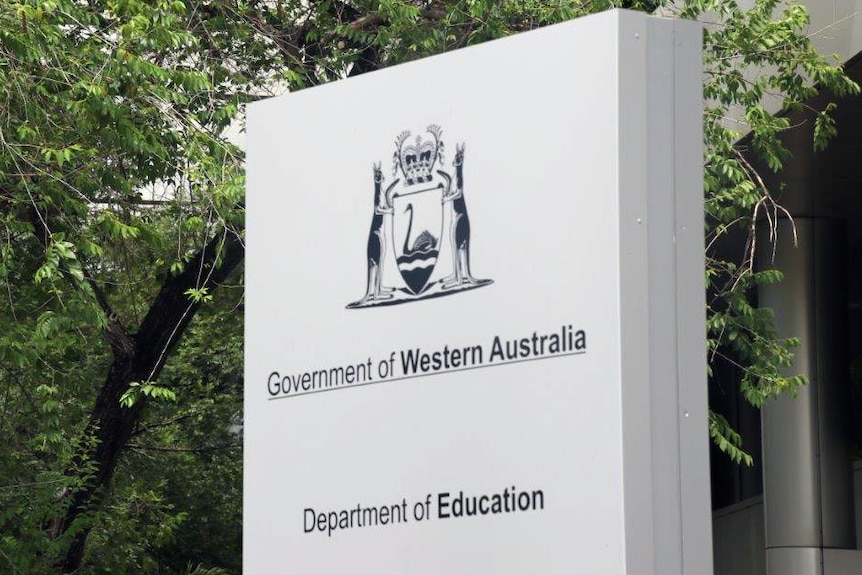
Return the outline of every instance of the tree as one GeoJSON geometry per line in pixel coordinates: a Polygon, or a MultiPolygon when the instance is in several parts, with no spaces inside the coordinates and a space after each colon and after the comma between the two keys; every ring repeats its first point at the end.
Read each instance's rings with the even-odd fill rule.
{"type": "MultiPolygon", "coordinates": [[[[241,154],[219,135],[234,117],[246,90],[257,86],[255,45],[241,42],[251,24],[234,16],[231,4],[191,7],[181,2],[60,2],[5,2],[0,9],[0,92],[3,98],[0,164],[0,203],[4,236],[0,253],[0,273],[10,306],[2,308],[6,329],[0,339],[0,360],[9,382],[4,407],[11,436],[22,438],[21,451],[35,468],[13,484],[51,485],[37,513],[26,515],[27,508],[7,519],[5,542],[13,546],[36,538],[35,572],[55,563],[63,572],[77,569],[83,557],[84,545],[122,454],[141,419],[148,397],[172,397],[173,391],[153,385],[197,309],[242,260],[242,187],[241,154]],[[31,427],[38,412],[49,420],[34,434],[17,426],[31,427]],[[119,401],[135,382],[141,401],[119,401]],[[154,188],[164,188],[165,201],[145,195],[154,188]]],[[[13,460],[3,473],[18,469],[13,460]]]]}
{"type": "MultiPolygon", "coordinates": [[[[225,137],[244,104],[279,90],[295,90],[618,6],[697,19],[709,10],[718,23],[705,34],[708,108],[705,115],[707,220],[710,243],[738,226],[748,230],[760,210],[778,209],[749,160],[749,152],[777,171],[787,156],[778,138],[788,121],[765,112],[766,93],[779,93],[789,108],[803,106],[822,87],[841,97],[859,90],[837,67],[815,53],[807,37],[805,9],[792,4],[780,11],[778,0],[758,0],[747,10],[730,0],[641,1],[355,0],[157,0],[13,0],[0,5],[0,279],[8,305],[0,306],[0,431],[9,448],[0,454],[0,559],[18,572],[73,571],[82,568],[89,539],[88,570],[121,569],[122,560],[108,558],[109,526],[140,545],[124,560],[140,572],[172,563],[185,511],[170,508],[178,500],[193,506],[166,477],[147,491],[137,490],[129,471],[155,479],[166,461],[182,468],[198,467],[202,451],[236,443],[227,430],[238,404],[207,401],[239,394],[238,388],[220,384],[237,376],[210,348],[235,349],[238,333],[205,331],[203,325],[227,321],[236,302],[218,286],[241,279],[243,216],[242,152],[225,137]],[[181,440],[205,422],[220,439],[196,444],[181,440]],[[729,129],[725,120],[734,110],[744,123],[738,131],[729,129]],[[748,151],[739,142],[740,134],[753,131],[748,151]]],[[[804,382],[780,376],[778,369],[790,361],[794,342],[775,340],[768,311],[753,308],[747,295],[756,283],[780,280],[780,271],[754,271],[748,254],[734,260],[708,256],[710,357],[731,353],[744,369],[743,392],[754,405],[804,382]]],[[[716,444],[738,461],[750,459],[728,422],[713,414],[710,430],[716,444]]],[[[817,147],[835,132],[830,106],[817,111],[817,147]]],[[[226,469],[237,474],[237,460],[225,460],[226,469]]]]}

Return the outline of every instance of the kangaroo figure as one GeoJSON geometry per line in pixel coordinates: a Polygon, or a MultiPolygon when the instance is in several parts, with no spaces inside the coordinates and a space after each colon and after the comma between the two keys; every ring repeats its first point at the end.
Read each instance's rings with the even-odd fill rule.
{"type": "Polygon", "coordinates": [[[465,144],[458,144],[453,162],[456,172],[454,191],[451,186],[443,198],[443,202],[450,201],[452,208],[452,217],[450,221],[450,237],[453,253],[453,260],[454,274],[442,279],[442,288],[447,289],[459,286],[481,284],[471,275],[470,266],[469,248],[470,238],[470,225],[463,193],[463,167],[465,144]]]}
{"type": "Polygon", "coordinates": [[[382,286],[382,264],[385,253],[386,239],[384,228],[385,215],[394,213],[391,205],[389,195],[391,191],[400,180],[396,179],[383,193],[382,186],[384,179],[380,164],[373,164],[374,184],[374,211],[369,234],[367,246],[368,271],[367,276],[367,288],[365,296],[357,303],[361,305],[371,301],[391,299],[394,288],[382,286]]]}

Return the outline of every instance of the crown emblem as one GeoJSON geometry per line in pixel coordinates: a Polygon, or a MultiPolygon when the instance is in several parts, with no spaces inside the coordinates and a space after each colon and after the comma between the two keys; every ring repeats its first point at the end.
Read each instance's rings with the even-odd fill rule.
{"type": "Polygon", "coordinates": [[[470,251],[471,229],[464,196],[464,143],[456,144],[450,172],[445,162],[442,129],[433,123],[415,135],[405,129],[395,139],[395,150],[392,156],[392,181],[386,186],[380,163],[373,163],[373,206],[370,229],[364,254],[367,267],[365,296],[346,306],[351,309],[391,305],[447,295],[488,285],[494,281],[473,277],[470,267],[470,251]],[[440,269],[439,260],[452,265],[450,276],[440,269]]]}
{"type": "Polygon", "coordinates": [[[407,186],[431,181],[434,166],[438,159],[442,162],[444,145],[441,139],[441,129],[435,125],[429,125],[426,134],[430,134],[430,139],[417,134],[412,144],[407,142],[411,135],[411,131],[404,131],[395,140],[396,149],[393,158],[393,176],[400,170],[403,173],[407,186]]]}

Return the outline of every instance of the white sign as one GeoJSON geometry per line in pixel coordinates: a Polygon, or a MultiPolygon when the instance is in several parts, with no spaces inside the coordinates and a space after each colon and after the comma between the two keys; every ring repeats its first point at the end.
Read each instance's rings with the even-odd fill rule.
{"type": "Polygon", "coordinates": [[[700,30],[691,24],[614,11],[254,104],[249,110],[245,422],[244,573],[425,575],[490,574],[667,574],[711,572],[706,423],[701,160],[700,30]]]}

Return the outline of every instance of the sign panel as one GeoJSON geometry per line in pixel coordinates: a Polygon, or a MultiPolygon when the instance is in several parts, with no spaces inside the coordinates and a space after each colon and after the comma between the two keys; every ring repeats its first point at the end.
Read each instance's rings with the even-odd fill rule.
{"type": "Polygon", "coordinates": [[[685,359],[679,345],[703,345],[702,237],[699,171],[699,32],[692,26],[615,11],[254,104],[249,111],[245,425],[244,562],[246,574],[305,573],[445,574],[705,573],[710,569],[703,349],[685,359]],[[692,231],[683,251],[677,248],[683,219],[692,231]],[[695,373],[690,389],[679,386],[681,372],[695,373]],[[675,62],[676,43],[695,56],[675,62]],[[656,275],[651,260],[671,266],[656,275]]]}

